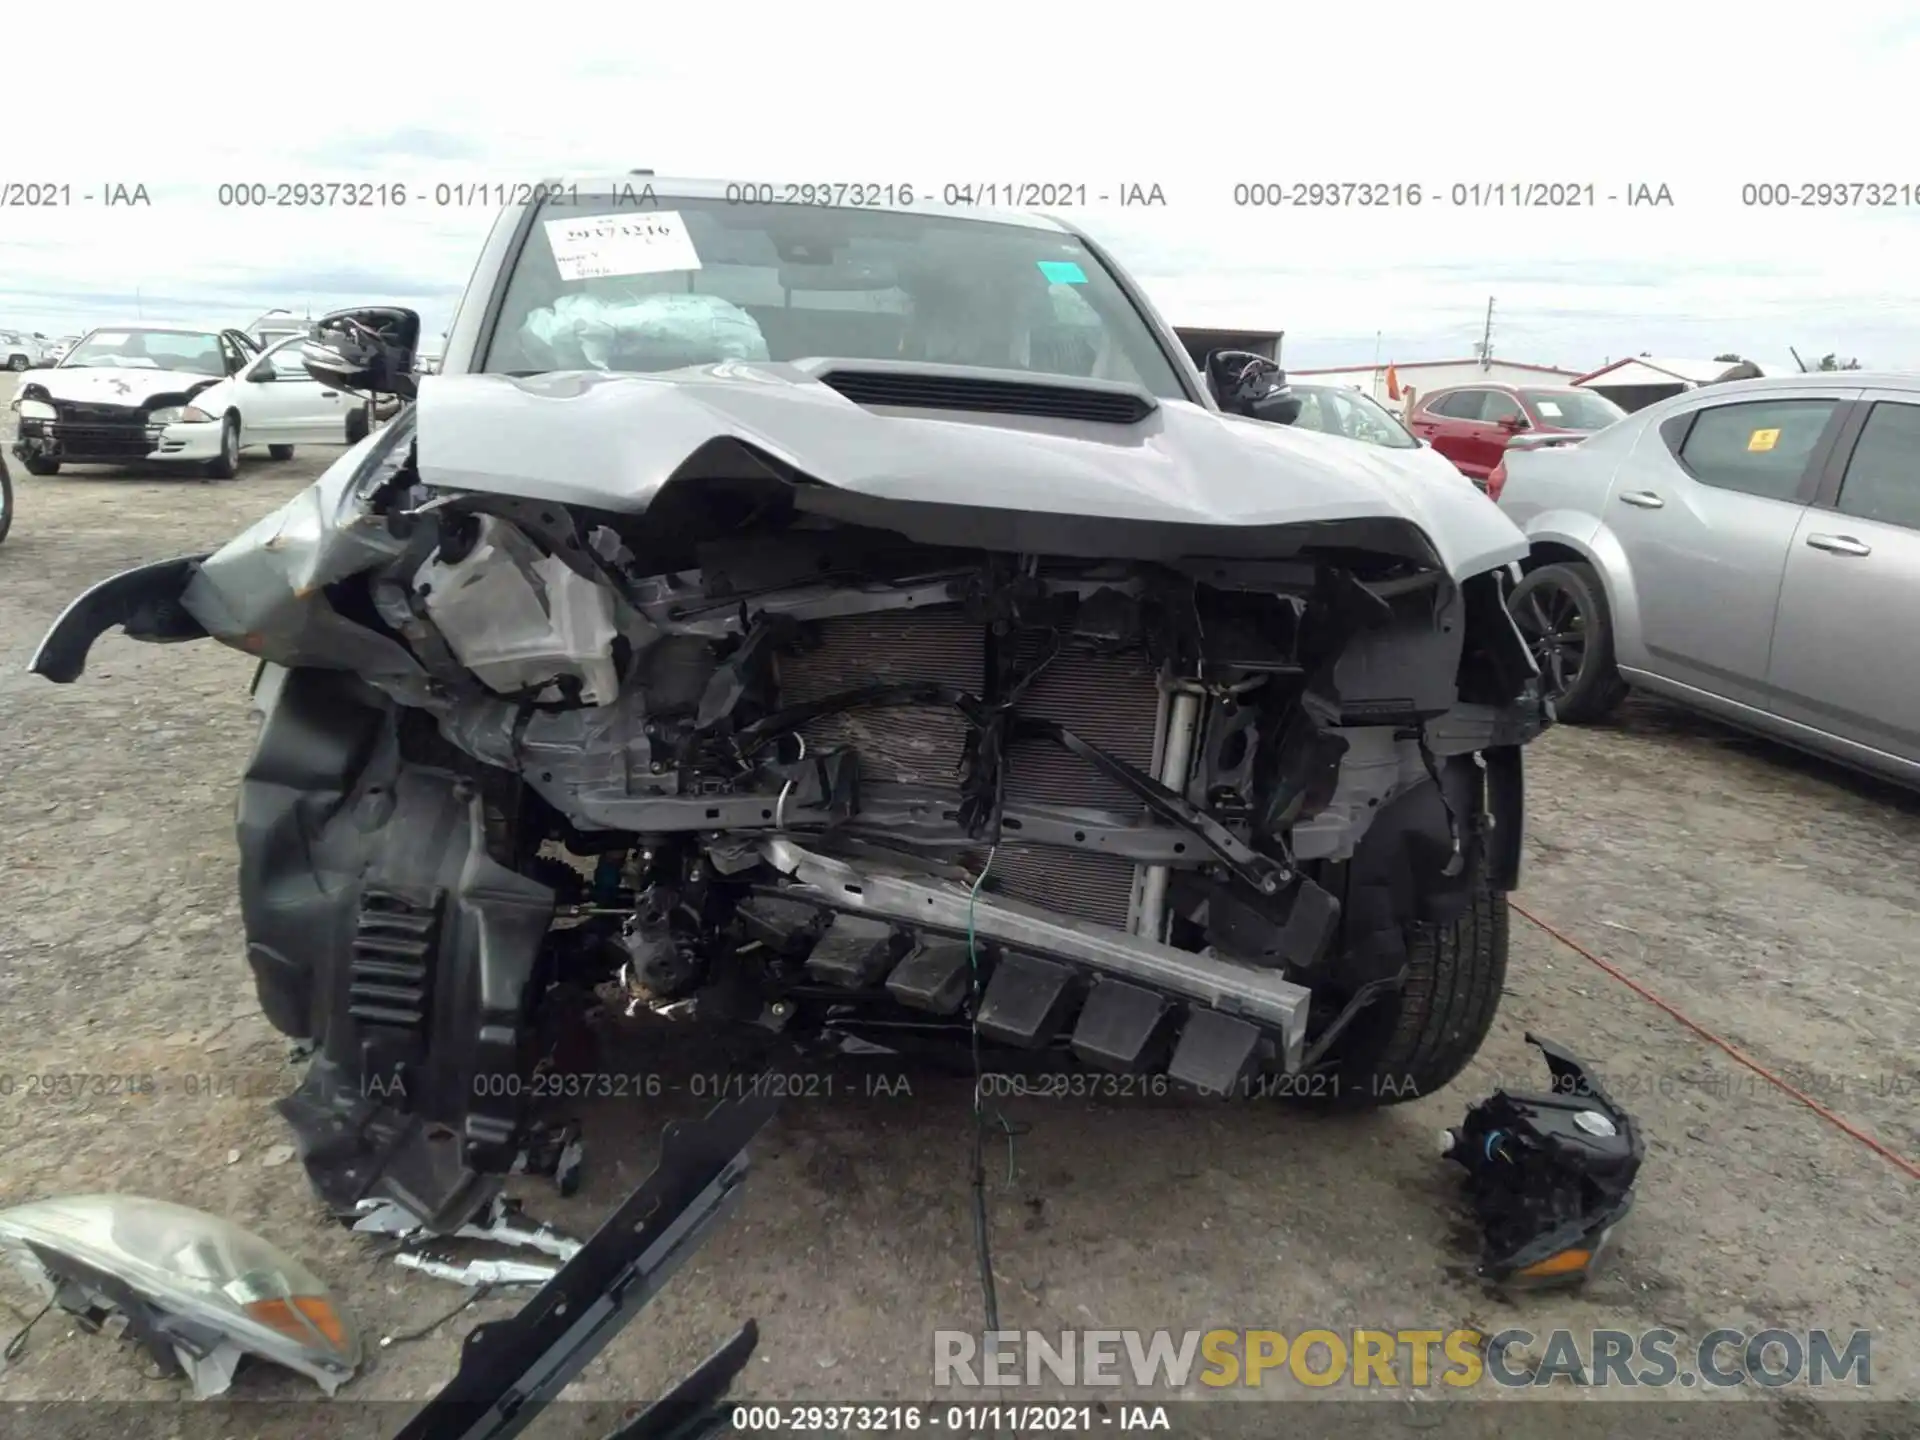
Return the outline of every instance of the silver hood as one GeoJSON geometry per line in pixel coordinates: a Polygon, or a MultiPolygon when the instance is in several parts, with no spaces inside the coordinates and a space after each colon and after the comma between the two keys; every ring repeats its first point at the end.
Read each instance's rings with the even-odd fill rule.
{"type": "Polygon", "coordinates": [[[487,374],[423,377],[415,417],[420,477],[429,484],[616,511],[640,511],[703,447],[732,440],[757,450],[813,481],[866,499],[1163,526],[1237,530],[1363,519],[1409,522],[1423,532],[1448,570],[1458,579],[1522,558],[1528,549],[1522,532],[1477,490],[1441,484],[1403,452],[1218,414],[1194,403],[1162,400],[1152,414],[1132,425],[1011,415],[863,407],[793,364],[727,362],[660,375],[559,372],[524,378],[487,374]]]}

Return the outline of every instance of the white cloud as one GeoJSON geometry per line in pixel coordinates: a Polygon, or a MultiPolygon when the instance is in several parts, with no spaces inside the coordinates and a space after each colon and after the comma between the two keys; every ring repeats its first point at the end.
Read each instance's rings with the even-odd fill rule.
{"type": "MultiPolygon", "coordinates": [[[[1127,182],[1161,185],[1168,208],[1087,216],[1175,320],[1284,327],[1296,364],[1369,358],[1374,332],[1401,358],[1466,351],[1495,295],[1495,348],[1516,358],[1578,364],[1632,351],[1747,353],[1782,360],[1789,344],[1920,366],[1920,167],[1910,164],[1911,77],[1920,71],[1920,30],[1909,5],[1847,4],[1803,25],[1748,6],[1616,4],[1601,12],[1510,3],[1136,12],[1074,1],[936,12],[859,2],[813,10],[765,1],[698,13],[580,2],[551,11],[516,9],[487,24],[407,9],[313,25],[260,5],[199,5],[190,25],[153,25],[149,11],[96,6],[88,26],[139,39],[86,50],[85,64],[12,67],[15,118],[0,141],[0,181],[147,185],[152,208],[0,209],[0,322],[66,330],[152,304],[165,315],[409,299],[443,325],[492,216],[487,207],[434,207],[434,183],[533,179],[562,169],[908,182],[1063,181],[1099,193],[1127,182]],[[323,180],[404,181],[418,198],[403,208],[261,212],[218,205],[221,183],[323,180]],[[1357,211],[1233,209],[1238,181],[1420,183],[1427,204],[1357,211]],[[1916,202],[1897,213],[1743,207],[1742,183],[1809,180],[1905,183],[1916,202]],[[1537,180],[1595,186],[1596,207],[1551,211],[1435,204],[1454,186],[1537,180]],[[1604,198],[1640,183],[1670,187],[1672,208],[1631,208],[1604,198]]],[[[72,19],[37,5],[7,21],[17,55],[72,54],[72,19]]]]}

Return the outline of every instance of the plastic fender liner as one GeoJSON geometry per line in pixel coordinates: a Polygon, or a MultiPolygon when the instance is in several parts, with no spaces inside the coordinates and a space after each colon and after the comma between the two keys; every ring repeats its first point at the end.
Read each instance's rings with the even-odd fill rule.
{"type": "Polygon", "coordinates": [[[1487,839],[1486,860],[1491,888],[1499,894],[1518,888],[1524,833],[1524,763],[1522,746],[1506,745],[1485,750],[1487,839]]]}
{"type": "Polygon", "coordinates": [[[1356,984],[1397,975],[1406,962],[1406,927],[1415,921],[1443,925],[1457,918],[1470,899],[1472,859],[1453,877],[1444,873],[1452,854],[1448,807],[1464,821],[1469,845],[1483,810],[1479,768],[1468,755],[1442,758],[1438,767],[1447,798],[1430,779],[1417,783],[1380,808],[1348,864],[1342,905],[1346,952],[1340,962],[1340,980],[1356,984]]]}

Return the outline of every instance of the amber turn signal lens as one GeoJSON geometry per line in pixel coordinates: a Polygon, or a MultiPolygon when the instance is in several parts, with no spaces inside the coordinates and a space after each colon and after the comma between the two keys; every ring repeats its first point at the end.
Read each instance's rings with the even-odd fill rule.
{"type": "Polygon", "coordinates": [[[248,1315],[296,1341],[307,1344],[316,1332],[338,1351],[348,1347],[345,1326],[331,1304],[321,1296],[301,1295],[287,1298],[264,1299],[246,1304],[243,1308],[248,1315]]]}
{"type": "Polygon", "coordinates": [[[1571,1274],[1586,1270],[1593,1260],[1592,1252],[1585,1249],[1568,1249],[1516,1272],[1522,1278],[1543,1278],[1571,1274]]]}

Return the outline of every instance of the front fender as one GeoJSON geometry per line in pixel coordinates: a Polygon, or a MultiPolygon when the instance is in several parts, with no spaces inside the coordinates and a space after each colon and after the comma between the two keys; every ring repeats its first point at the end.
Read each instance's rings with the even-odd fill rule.
{"type": "Polygon", "coordinates": [[[1616,663],[1631,668],[1643,668],[1646,657],[1640,639],[1637,593],[1627,552],[1612,531],[1588,512],[1549,509],[1530,518],[1524,529],[1530,547],[1558,546],[1575,551],[1593,568],[1601,582],[1613,626],[1613,640],[1616,663]]]}
{"type": "Polygon", "coordinates": [[[206,638],[209,632],[181,605],[181,596],[206,556],[198,555],[151,563],[122,572],[91,587],[70,603],[49,629],[29,662],[28,671],[60,684],[71,683],[82,674],[93,643],[105,632],[119,626],[131,638],[152,643],[174,643],[206,638]]]}

